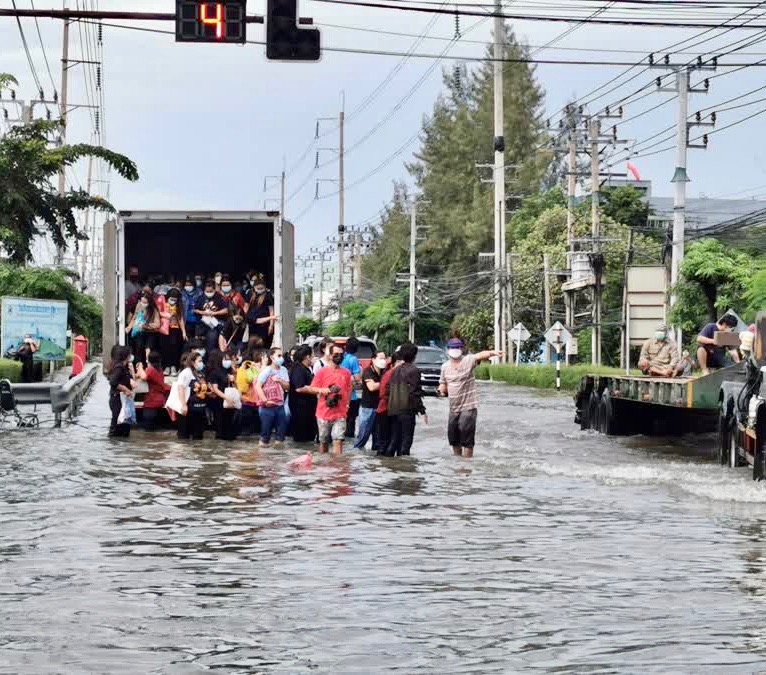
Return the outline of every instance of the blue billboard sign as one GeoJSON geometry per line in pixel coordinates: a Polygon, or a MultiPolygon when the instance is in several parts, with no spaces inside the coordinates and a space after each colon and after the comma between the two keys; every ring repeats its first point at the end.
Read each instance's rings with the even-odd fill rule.
{"type": "Polygon", "coordinates": [[[64,301],[11,297],[1,297],[2,308],[0,315],[0,356],[10,351],[16,351],[27,339],[31,338],[40,346],[34,355],[35,361],[65,361],[67,337],[68,302],[64,301]]]}

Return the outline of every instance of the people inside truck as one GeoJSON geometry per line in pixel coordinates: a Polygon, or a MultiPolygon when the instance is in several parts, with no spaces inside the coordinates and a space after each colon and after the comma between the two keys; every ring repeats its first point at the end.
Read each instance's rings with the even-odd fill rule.
{"type": "Polygon", "coordinates": [[[109,373],[110,394],[109,399],[109,406],[111,413],[111,419],[108,437],[130,437],[130,425],[118,423],[120,413],[122,409],[122,401],[121,394],[131,398],[133,397],[132,377],[128,367],[132,360],[133,356],[130,348],[126,346],[118,346],[112,352],[114,356],[109,373]]]}
{"type": "Polygon", "coordinates": [[[260,336],[266,348],[270,348],[273,341],[275,323],[278,318],[274,313],[274,300],[267,290],[264,278],[260,275],[256,275],[251,279],[253,286],[246,308],[246,313],[250,336],[260,336]]]}
{"type": "Polygon", "coordinates": [[[145,369],[139,364],[136,375],[138,379],[143,380],[147,383],[148,391],[143,402],[142,419],[141,423],[143,428],[148,431],[152,431],[165,422],[165,405],[171,386],[165,383],[162,366],[163,362],[160,352],[152,351],[148,357],[149,366],[145,369]]]}
{"type": "Polygon", "coordinates": [[[126,328],[126,332],[129,336],[133,353],[136,358],[136,362],[146,367],[148,354],[152,350],[157,350],[159,346],[159,333],[161,321],[160,313],[158,309],[151,289],[145,289],[141,296],[130,321],[126,328]]]}
{"type": "MultiPolygon", "coordinates": [[[[700,332],[697,338],[698,347],[697,354],[698,361],[703,374],[709,374],[710,370],[725,367],[727,358],[727,349],[715,345],[715,332],[733,332],[738,324],[737,318],[727,313],[716,322],[708,323],[700,332]]],[[[735,363],[740,361],[737,350],[729,350],[728,355],[735,363]]]]}
{"type": "Polygon", "coordinates": [[[676,342],[669,336],[667,325],[661,324],[656,329],[654,335],[646,340],[642,347],[639,359],[638,366],[644,375],[659,377],[673,377],[677,372],[680,361],[679,351],[676,342]]]}
{"type": "Polygon", "coordinates": [[[178,394],[182,404],[181,414],[177,417],[177,434],[180,439],[202,440],[207,423],[207,401],[211,391],[204,375],[205,366],[202,357],[198,352],[191,352],[186,355],[183,369],[177,379],[178,394]]]}
{"type": "Polygon", "coordinates": [[[166,297],[166,305],[162,320],[167,321],[166,331],[161,331],[160,342],[163,362],[165,366],[164,374],[173,376],[177,375],[180,364],[180,357],[188,336],[181,292],[175,288],[171,288],[166,297]]]}
{"type": "Polygon", "coordinates": [[[246,305],[246,301],[240,292],[236,290],[231,279],[228,275],[224,275],[221,284],[221,293],[222,295],[230,305],[244,309],[246,305]]]}
{"type": "Polygon", "coordinates": [[[228,351],[232,349],[237,353],[241,353],[245,351],[244,335],[247,327],[244,310],[233,304],[229,308],[229,315],[219,337],[219,344],[218,346],[221,351],[228,351]]]}
{"type": "Polygon", "coordinates": [[[216,272],[213,278],[215,285],[216,290],[220,292],[221,288],[221,284],[223,279],[223,273],[221,272],[216,272]]]}
{"type": "Polygon", "coordinates": [[[210,280],[205,283],[204,293],[195,306],[195,312],[199,318],[196,328],[196,336],[205,339],[207,353],[211,352],[218,347],[218,339],[222,326],[222,322],[228,314],[228,305],[221,295],[217,293],[214,281],[210,280]]]}
{"type": "Polygon", "coordinates": [[[196,335],[197,316],[194,310],[197,302],[203,294],[202,290],[196,287],[193,278],[187,277],[184,282],[183,286],[182,295],[187,333],[188,337],[196,335]]]}
{"type": "Polygon", "coordinates": [[[196,274],[194,279],[195,283],[195,287],[202,293],[202,292],[204,285],[204,276],[201,274],[196,274]]]}
{"type": "Polygon", "coordinates": [[[153,289],[155,296],[166,296],[168,292],[172,286],[172,281],[163,279],[163,277],[158,275],[154,280],[153,289]]]}
{"type": "Polygon", "coordinates": [[[128,269],[128,274],[125,283],[125,297],[126,299],[138,293],[141,288],[139,278],[139,268],[135,265],[130,265],[128,269]]]}

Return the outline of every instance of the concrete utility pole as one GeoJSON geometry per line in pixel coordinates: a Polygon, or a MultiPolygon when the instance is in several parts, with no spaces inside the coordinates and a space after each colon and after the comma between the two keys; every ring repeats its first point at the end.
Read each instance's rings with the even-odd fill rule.
{"type": "MultiPolygon", "coordinates": [[[[64,145],[66,138],[68,94],[69,45],[69,30],[70,20],[64,18],[63,23],[61,88],[60,97],[60,121],[61,125],[60,134],[60,145],[64,145]]],[[[61,197],[66,193],[66,178],[64,169],[59,170],[58,179],[58,192],[61,197]]],[[[57,247],[55,263],[60,266],[63,262],[64,248],[58,245],[57,247]]],[[[67,10],[67,2],[64,0],[62,9],[67,10]]]]}
{"type": "Polygon", "coordinates": [[[494,243],[495,248],[494,265],[495,270],[494,291],[494,351],[502,351],[505,342],[503,334],[503,278],[505,270],[505,160],[503,82],[505,27],[502,15],[502,6],[500,0],[495,0],[495,10],[497,15],[494,19],[493,54],[494,138],[493,136],[494,159],[494,243]]]}
{"type": "MultiPolygon", "coordinates": [[[[699,60],[694,64],[671,64],[667,55],[662,64],[654,64],[654,54],[649,57],[650,67],[669,69],[675,73],[675,87],[661,87],[661,78],[657,78],[658,91],[677,93],[676,142],[676,167],[671,181],[674,185],[674,212],[673,223],[670,285],[671,283],[670,308],[678,302],[674,289],[680,279],[680,268],[684,256],[685,242],[686,183],[690,182],[687,171],[687,148],[706,149],[707,145],[707,135],[703,136],[703,144],[692,146],[689,142],[689,129],[694,126],[715,126],[715,113],[710,114],[710,121],[703,121],[698,112],[696,121],[688,122],[688,98],[690,93],[709,93],[709,80],[705,79],[703,88],[690,88],[690,74],[692,70],[716,70],[718,60],[714,57],[708,64],[699,60]]],[[[681,347],[683,338],[681,328],[677,327],[676,335],[677,344],[681,347]]]]}
{"type": "Polygon", "coordinates": [[[345,224],[344,216],[345,200],[344,167],[344,155],[345,151],[344,138],[345,115],[344,108],[345,96],[342,92],[341,97],[341,109],[339,115],[339,212],[338,239],[338,319],[341,319],[341,312],[343,296],[344,276],[344,250],[345,224]]]}
{"type": "MultiPolygon", "coordinates": [[[[548,254],[543,254],[543,278],[544,300],[544,318],[546,330],[552,326],[552,302],[550,278],[550,260],[548,254]]],[[[546,344],[546,363],[550,363],[552,350],[550,346],[546,344]]]]}
{"type": "MultiPolygon", "coordinates": [[[[81,271],[80,275],[81,291],[85,292],[87,285],[87,272],[88,250],[88,245],[92,235],[90,231],[90,223],[91,209],[87,209],[85,215],[85,229],[86,239],[83,240],[81,258],[81,271]]],[[[93,156],[89,157],[86,187],[86,192],[90,195],[92,186],[93,156]]],[[[94,250],[91,254],[92,256],[95,252],[94,250]]]]}
{"type": "Polygon", "coordinates": [[[417,234],[417,201],[413,199],[410,209],[410,223],[409,278],[409,321],[408,338],[410,342],[415,342],[415,311],[416,289],[416,256],[417,234]]]}
{"type": "MultiPolygon", "coordinates": [[[[591,208],[593,251],[596,256],[600,253],[600,149],[599,143],[600,122],[597,118],[593,118],[588,122],[591,159],[591,208]]],[[[593,293],[592,316],[593,327],[591,337],[592,364],[601,364],[601,280],[599,274],[595,274],[595,281],[593,293]]]]}
{"type": "MultiPolygon", "coordinates": [[[[319,261],[319,271],[318,278],[319,292],[318,301],[319,305],[318,320],[321,328],[324,318],[324,290],[325,273],[324,266],[326,254],[324,250],[318,249],[312,249],[312,260],[319,261]]],[[[316,291],[316,286],[312,284],[312,296],[316,291]]],[[[312,311],[313,309],[313,297],[312,299],[312,311]]],[[[316,274],[314,279],[316,283],[316,274]]]]}
{"type": "Polygon", "coordinates": [[[362,288],[362,237],[361,232],[356,231],[354,234],[354,271],[355,283],[354,292],[356,297],[361,296],[362,288]]]}

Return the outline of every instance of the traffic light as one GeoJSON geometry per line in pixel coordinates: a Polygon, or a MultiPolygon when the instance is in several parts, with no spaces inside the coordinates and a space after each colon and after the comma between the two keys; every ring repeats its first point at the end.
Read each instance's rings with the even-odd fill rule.
{"type": "Polygon", "coordinates": [[[320,31],[315,28],[302,28],[298,26],[298,13],[297,0],[267,0],[266,35],[266,52],[268,60],[299,61],[317,61],[320,57],[320,31]]]}

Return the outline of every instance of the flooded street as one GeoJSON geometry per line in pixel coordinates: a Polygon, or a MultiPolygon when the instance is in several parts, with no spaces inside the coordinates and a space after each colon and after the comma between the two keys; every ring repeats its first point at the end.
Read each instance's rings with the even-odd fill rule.
{"type": "Polygon", "coordinates": [[[752,672],[766,669],[766,580],[765,569],[766,485],[751,482],[751,471],[722,468],[695,447],[712,446],[711,440],[609,439],[574,427],[572,398],[492,385],[482,386],[478,447],[473,461],[452,457],[445,441],[446,402],[428,399],[431,426],[418,428],[412,458],[381,460],[367,453],[320,458],[309,472],[291,472],[286,463],[306,449],[257,451],[252,444],[179,443],[171,433],[135,434],[129,443],[107,440],[106,384],[101,378],[76,427],[0,436],[0,673],[167,673],[226,672],[430,673],[587,672],[752,672]]]}

